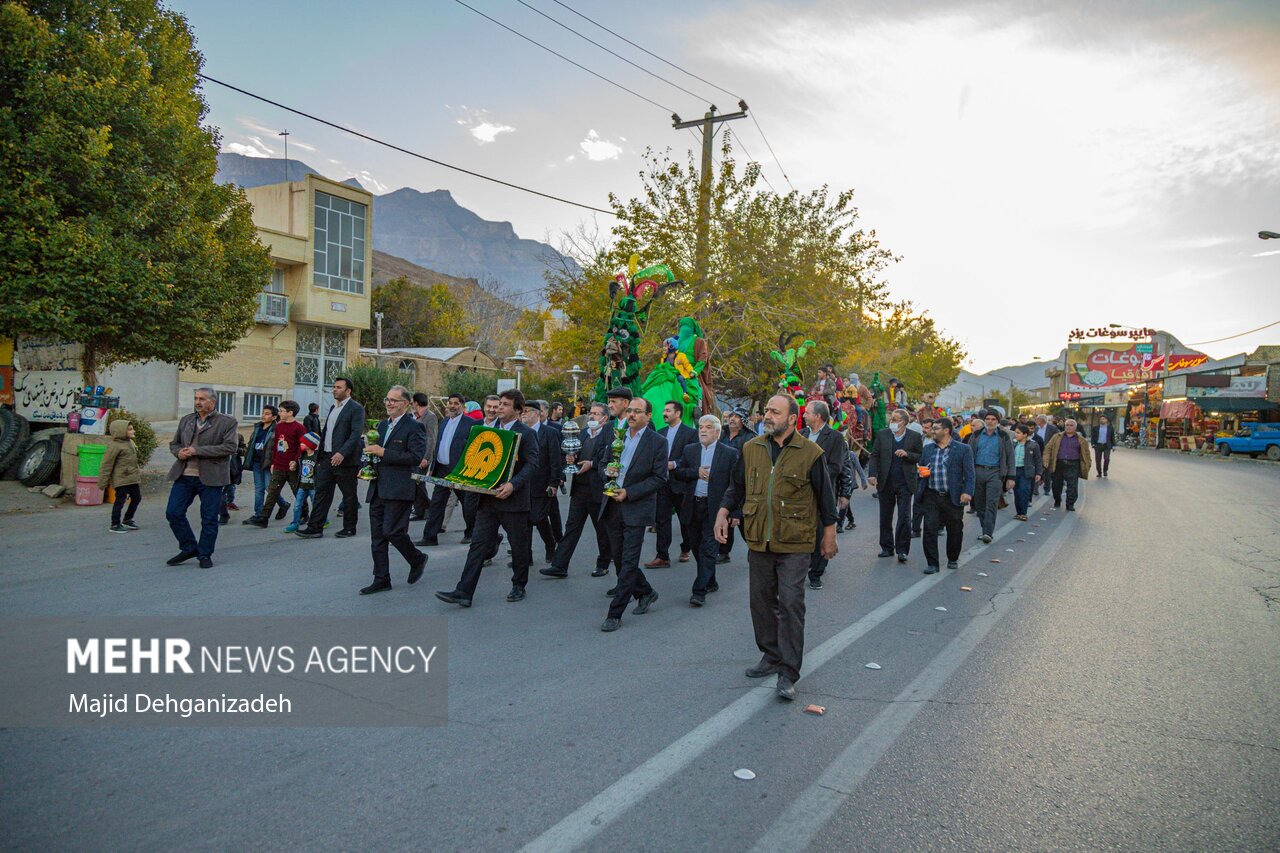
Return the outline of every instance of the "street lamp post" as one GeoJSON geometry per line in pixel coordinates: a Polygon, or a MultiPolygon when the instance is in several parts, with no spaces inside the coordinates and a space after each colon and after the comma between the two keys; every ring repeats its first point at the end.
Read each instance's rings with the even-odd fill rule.
{"type": "Polygon", "coordinates": [[[989,375],[1004,379],[1009,382],[1009,407],[1008,416],[1011,417],[1013,416],[1014,401],[1013,397],[1014,381],[1009,377],[993,372],[988,374],[989,375]]]}
{"type": "Polygon", "coordinates": [[[578,398],[579,384],[579,380],[581,376],[585,375],[586,371],[577,364],[574,364],[568,372],[573,377],[573,395],[574,417],[580,414],[578,407],[579,402],[578,398]]]}
{"type": "Polygon", "coordinates": [[[375,312],[374,316],[376,323],[376,350],[378,355],[381,356],[382,352],[382,322],[384,318],[384,312],[375,312]]]}
{"type": "Polygon", "coordinates": [[[515,387],[518,391],[521,386],[522,371],[525,365],[532,360],[524,354],[522,349],[518,349],[512,356],[507,357],[504,361],[515,365],[516,377],[515,387]]]}

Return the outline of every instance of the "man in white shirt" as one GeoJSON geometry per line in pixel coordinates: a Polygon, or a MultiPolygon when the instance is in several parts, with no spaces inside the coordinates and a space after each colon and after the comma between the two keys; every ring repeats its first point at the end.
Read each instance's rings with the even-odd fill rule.
{"type": "MultiPolygon", "coordinates": [[[[464,451],[471,428],[476,422],[464,414],[465,399],[459,394],[451,394],[446,400],[444,409],[445,419],[439,426],[438,437],[431,467],[431,476],[442,478],[450,473],[464,451]]],[[[422,538],[418,544],[429,547],[438,546],[438,537],[444,522],[445,511],[452,489],[436,484],[426,514],[426,522],[422,538]]],[[[466,526],[463,539],[469,538],[472,531],[476,501],[474,494],[457,490],[458,499],[462,505],[466,526]]]]}

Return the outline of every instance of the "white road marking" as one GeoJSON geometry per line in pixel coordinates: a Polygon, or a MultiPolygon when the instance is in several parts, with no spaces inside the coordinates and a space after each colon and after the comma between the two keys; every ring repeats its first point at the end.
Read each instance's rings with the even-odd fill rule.
{"type": "Polygon", "coordinates": [[[970,624],[935,657],[905,689],[874,718],[809,788],[796,798],[753,847],[751,851],[804,850],[931,699],[937,695],[957,669],[1003,617],[1054,556],[1074,527],[1076,515],[1069,515],[1010,583],[1013,590],[1001,599],[1001,608],[975,616],[970,624]]]}
{"type": "MultiPolygon", "coordinates": [[[[764,679],[766,683],[750,691],[638,766],[521,848],[522,853],[553,853],[575,849],[588,842],[693,761],[722,740],[760,710],[776,700],[771,679],[764,679]]],[[[804,672],[810,674],[845,650],[857,640],[952,574],[941,572],[923,578],[806,654],[804,660],[804,672]]],[[[962,553],[960,561],[961,567],[990,546],[977,544],[962,553]]],[[[996,530],[992,541],[998,540],[1023,523],[1010,520],[996,530]]],[[[1039,497],[1037,505],[1047,500],[1039,497]]]]}

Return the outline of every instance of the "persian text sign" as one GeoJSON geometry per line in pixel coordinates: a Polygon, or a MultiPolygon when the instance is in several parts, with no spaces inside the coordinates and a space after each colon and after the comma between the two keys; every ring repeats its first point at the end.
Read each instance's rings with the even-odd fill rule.
{"type": "Polygon", "coordinates": [[[1232,376],[1228,387],[1196,387],[1188,390],[1188,395],[1198,398],[1207,399],[1238,398],[1252,398],[1263,399],[1266,395],[1266,375],[1256,376],[1232,376]]]}
{"type": "Polygon", "coordinates": [[[1072,391],[1089,391],[1109,388],[1147,381],[1158,376],[1157,368],[1153,368],[1154,359],[1152,355],[1138,352],[1136,343],[1110,343],[1074,345],[1069,346],[1067,351],[1068,371],[1068,389],[1072,391]]]}

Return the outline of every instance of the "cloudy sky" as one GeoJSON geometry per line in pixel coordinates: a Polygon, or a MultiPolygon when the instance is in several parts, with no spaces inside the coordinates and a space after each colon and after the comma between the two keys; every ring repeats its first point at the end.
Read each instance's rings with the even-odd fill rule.
{"type": "MultiPolygon", "coordinates": [[[[894,296],[913,299],[967,346],[974,372],[1057,354],[1069,329],[1116,323],[1165,328],[1187,343],[1213,340],[1280,320],[1280,241],[1259,241],[1258,230],[1280,231],[1280,3],[1111,2],[1107,3],[652,0],[643,4],[580,0],[466,0],[471,6],[653,101],[626,93],[507,32],[454,0],[367,3],[180,0],[173,6],[189,16],[210,75],[447,162],[603,208],[607,192],[635,194],[644,148],[686,150],[698,144],[691,131],[673,131],[669,113],[696,118],[710,101],[727,113],[736,99],[651,57],[659,55],[746,99],[777,157],[750,120],[730,124],[740,137],[739,160],[758,159],[774,188],[823,186],[856,189],[863,220],[903,260],[887,274],[894,296]],[[641,45],[642,53],[577,16],[571,8],[641,45]],[[689,95],[619,60],[623,56],[695,93],[689,95]],[[562,21],[609,48],[603,51],[536,13],[562,21]]],[[[223,130],[225,150],[280,157],[279,129],[290,130],[290,154],[336,178],[356,175],[371,189],[449,189],[460,203],[488,219],[511,221],[521,236],[552,240],[582,223],[607,230],[610,218],[497,187],[324,128],[248,98],[209,86],[210,120],[223,130]]],[[[1198,347],[1218,357],[1280,341],[1280,325],[1264,332],[1198,347]]]]}

